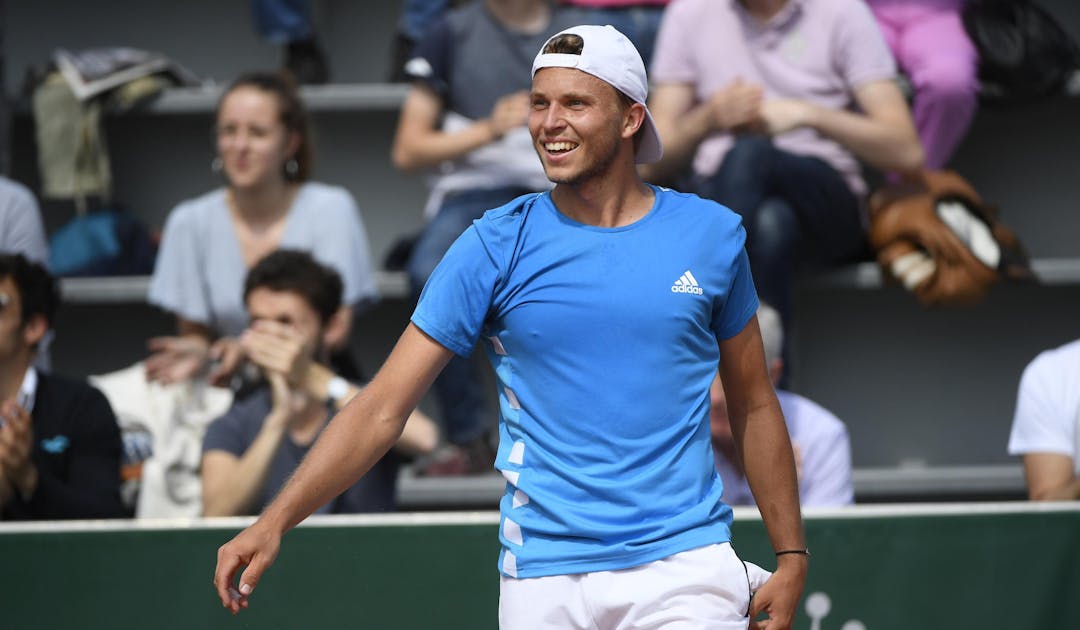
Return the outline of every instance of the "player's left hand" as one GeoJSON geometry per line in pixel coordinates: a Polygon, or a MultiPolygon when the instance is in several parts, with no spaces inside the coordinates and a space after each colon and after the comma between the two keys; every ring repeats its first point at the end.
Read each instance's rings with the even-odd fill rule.
{"type": "Polygon", "coordinates": [[[749,613],[750,619],[749,630],[790,630],[793,624],[796,608],[804,587],[809,558],[803,555],[792,554],[779,557],[777,569],[752,597],[749,613]],[[754,621],[763,611],[769,618],[759,621],[754,621]]]}

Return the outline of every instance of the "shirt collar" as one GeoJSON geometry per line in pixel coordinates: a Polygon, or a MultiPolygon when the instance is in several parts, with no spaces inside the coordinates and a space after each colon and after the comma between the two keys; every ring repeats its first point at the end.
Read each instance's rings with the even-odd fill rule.
{"type": "Polygon", "coordinates": [[[730,0],[732,5],[744,19],[761,30],[766,31],[782,27],[786,24],[795,16],[797,12],[801,11],[806,0],[787,0],[785,6],[778,12],[765,22],[762,22],[752,15],[747,8],[742,4],[741,0],[730,0]]]}

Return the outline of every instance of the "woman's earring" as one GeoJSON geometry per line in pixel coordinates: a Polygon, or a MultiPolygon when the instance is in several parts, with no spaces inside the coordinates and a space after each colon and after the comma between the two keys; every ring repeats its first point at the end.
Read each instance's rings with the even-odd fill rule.
{"type": "Polygon", "coordinates": [[[294,178],[298,175],[299,171],[299,166],[298,162],[295,158],[291,158],[285,162],[285,170],[289,177],[294,178]]]}
{"type": "Polygon", "coordinates": [[[223,159],[219,156],[215,156],[212,160],[210,164],[210,168],[212,173],[216,174],[220,174],[223,169],[223,159]]]}

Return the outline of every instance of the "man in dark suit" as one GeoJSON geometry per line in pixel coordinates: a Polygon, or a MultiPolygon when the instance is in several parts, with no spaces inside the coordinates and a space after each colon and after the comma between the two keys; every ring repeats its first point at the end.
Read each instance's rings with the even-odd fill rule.
{"type": "Polygon", "coordinates": [[[13,520],[126,517],[119,493],[120,481],[121,435],[114,415],[103,394],[84,382],[43,373],[32,367],[37,348],[50,328],[60,299],[56,283],[44,268],[20,255],[0,255],[0,519],[13,520]]]}

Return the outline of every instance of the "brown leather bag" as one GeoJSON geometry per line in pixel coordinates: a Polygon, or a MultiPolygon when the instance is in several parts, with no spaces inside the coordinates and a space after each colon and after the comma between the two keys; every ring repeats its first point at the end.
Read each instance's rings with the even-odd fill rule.
{"type": "Polygon", "coordinates": [[[1036,280],[1026,255],[1016,235],[998,220],[995,211],[986,205],[971,185],[957,173],[950,171],[925,171],[919,180],[890,185],[873,194],[870,201],[870,241],[885,276],[900,281],[924,305],[972,304],[983,299],[992,285],[1002,279],[1030,281],[1036,280]]]}

